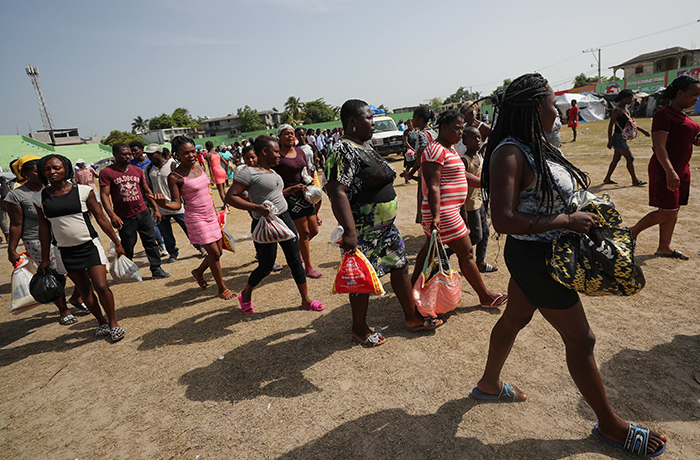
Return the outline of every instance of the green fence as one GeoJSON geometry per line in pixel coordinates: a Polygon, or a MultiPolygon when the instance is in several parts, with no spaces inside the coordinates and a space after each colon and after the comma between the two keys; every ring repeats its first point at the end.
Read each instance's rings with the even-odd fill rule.
{"type": "Polygon", "coordinates": [[[55,152],[55,148],[52,146],[43,143],[31,138],[22,135],[21,137],[23,142],[30,144],[38,148],[40,148],[48,151],[55,152]]]}

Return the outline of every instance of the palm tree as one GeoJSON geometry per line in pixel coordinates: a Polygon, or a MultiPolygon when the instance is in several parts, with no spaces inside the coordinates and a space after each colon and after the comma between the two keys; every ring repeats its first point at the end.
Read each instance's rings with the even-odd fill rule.
{"type": "Polygon", "coordinates": [[[303,113],[301,99],[291,96],[290,96],[285,104],[285,110],[289,113],[291,117],[290,124],[297,124],[301,121],[303,113]]]}
{"type": "Polygon", "coordinates": [[[137,117],[133,119],[132,126],[132,133],[135,134],[144,133],[148,131],[148,120],[144,120],[141,116],[137,116],[137,117]]]}

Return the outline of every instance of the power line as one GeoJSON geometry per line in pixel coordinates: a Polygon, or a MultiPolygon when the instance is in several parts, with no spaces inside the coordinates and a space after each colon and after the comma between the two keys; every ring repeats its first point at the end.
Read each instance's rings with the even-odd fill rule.
{"type": "Polygon", "coordinates": [[[700,20],[699,18],[698,20],[673,27],[641,36],[609,44],[600,46],[599,48],[602,48],[616,45],[640,39],[645,38],[663,33],[698,23],[700,20]]]}

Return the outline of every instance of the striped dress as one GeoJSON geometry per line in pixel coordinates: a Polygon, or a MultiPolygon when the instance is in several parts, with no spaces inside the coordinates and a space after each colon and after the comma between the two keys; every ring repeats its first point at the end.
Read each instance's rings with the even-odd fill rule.
{"type": "Polygon", "coordinates": [[[200,171],[200,175],[194,178],[188,177],[184,177],[174,172],[172,173],[182,177],[184,182],[181,188],[181,195],[185,202],[184,220],[188,231],[188,236],[191,243],[203,245],[215,242],[222,238],[222,234],[212,198],[209,189],[210,181],[207,175],[201,168],[197,167],[200,171]]]}
{"type": "MultiPolygon", "coordinates": [[[[446,148],[437,142],[433,142],[423,151],[421,163],[432,162],[442,165],[440,184],[440,236],[444,244],[465,237],[468,233],[468,229],[460,213],[460,208],[465,202],[468,191],[468,186],[465,173],[465,167],[454,148],[446,148]]],[[[427,189],[425,182],[423,182],[423,195],[421,209],[423,230],[426,235],[430,235],[432,220],[432,216],[428,202],[427,189]]]]}

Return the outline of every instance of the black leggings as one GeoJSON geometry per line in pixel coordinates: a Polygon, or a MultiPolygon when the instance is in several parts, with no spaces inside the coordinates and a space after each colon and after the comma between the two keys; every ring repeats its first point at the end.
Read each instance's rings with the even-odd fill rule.
{"type": "MultiPolygon", "coordinates": [[[[297,235],[295,238],[277,243],[260,243],[254,242],[258,261],[258,266],[251,274],[248,280],[250,286],[255,287],[267,276],[271,273],[275,263],[277,254],[277,245],[279,244],[284,252],[287,263],[291,270],[294,279],[297,285],[306,284],[306,277],[303,264],[301,259],[297,232],[295,225],[287,211],[277,216],[297,235]]],[[[254,218],[251,225],[251,233],[260,220],[254,218]]]]}

